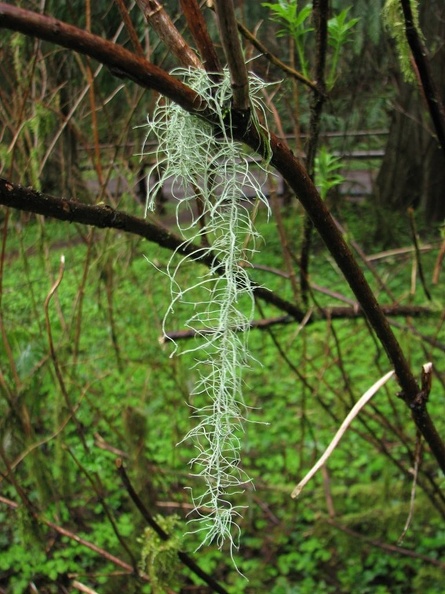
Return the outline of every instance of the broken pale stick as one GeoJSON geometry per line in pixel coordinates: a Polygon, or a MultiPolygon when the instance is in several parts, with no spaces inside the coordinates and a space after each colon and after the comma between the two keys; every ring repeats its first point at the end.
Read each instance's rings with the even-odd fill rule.
{"type": "Polygon", "coordinates": [[[318,470],[323,466],[338,444],[340,440],[352,421],[357,415],[363,407],[371,398],[394,374],[394,370],[393,369],[381,378],[370,388],[364,393],[351,410],[345,419],[331,442],[323,454],[318,461],[297,485],[292,492],[291,497],[294,498],[298,497],[304,487],[318,470]]]}

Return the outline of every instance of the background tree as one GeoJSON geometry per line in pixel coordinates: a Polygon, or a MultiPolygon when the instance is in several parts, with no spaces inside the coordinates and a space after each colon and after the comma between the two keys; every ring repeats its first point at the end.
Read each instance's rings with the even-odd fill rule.
{"type": "MultiPolygon", "coordinates": [[[[418,79],[413,77],[410,83],[403,80],[402,72],[398,69],[392,73],[392,84],[399,90],[392,103],[390,132],[384,158],[376,183],[376,193],[380,203],[393,205],[396,209],[420,208],[430,222],[441,222],[445,216],[445,204],[442,190],[445,180],[445,153],[440,144],[426,103],[425,90],[419,88],[418,79]]],[[[445,96],[445,78],[443,66],[445,54],[444,42],[445,28],[445,9],[440,1],[430,3],[420,3],[419,10],[420,26],[428,51],[426,58],[430,66],[431,74],[442,104],[445,96]]],[[[411,56],[412,68],[416,68],[411,56]]]]}

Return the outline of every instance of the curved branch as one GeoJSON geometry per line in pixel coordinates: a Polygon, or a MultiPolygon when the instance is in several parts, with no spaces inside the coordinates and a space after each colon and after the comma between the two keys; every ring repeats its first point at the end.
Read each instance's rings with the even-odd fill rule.
{"type": "MultiPolygon", "coordinates": [[[[218,271],[218,260],[200,247],[184,240],[161,225],[118,211],[107,205],[94,205],[84,204],[71,199],[62,199],[14,184],[0,177],[0,204],[20,210],[55,218],[64,221],[75,222],[100,228],[109,228],[121,230],[131,234],[139,236],[164,248],[190,258],[218,271]]],[[[252,283],[255,296],[285,312],[301,323],[304,318],[304,313],[299,308],[263,287],[252,283]]]]}
{"type": "MultiPolygon", "coordinates": [[[[161,225],[130,215],[106,205],[89,205],[70,199],[62,199],[14,184],[0,177],[0,205],[61,220],[102,228],[112,228],[136,235],[169,250],[190,258],[216,270],[219,266],[216,258],[208,254],[204,255],[201,247],[184,241],[182,238],[161,225]]],[[[301,323],[307,314],[290,302],[283,299],[273,292],[253,283],[255,296],[287,313],[288,315],[273,319],[271,324],[285,324],[297,322],[301,323]]],[[[313,313],[310,322],[326,319],[354,319],[364,315],[358,304],[351,307],[336,307],[323,309],[313,313]]],[[[433,314],[432,310],[418,306],[387,306],[382,308],[387,316],[406,316],[417,317],[433,314]]],[[[264,328],[268,321],[253,322],[253,327],[264,328]]],[[[193,332],[180,333],[179,338],[192,336],[193,332]]]]}

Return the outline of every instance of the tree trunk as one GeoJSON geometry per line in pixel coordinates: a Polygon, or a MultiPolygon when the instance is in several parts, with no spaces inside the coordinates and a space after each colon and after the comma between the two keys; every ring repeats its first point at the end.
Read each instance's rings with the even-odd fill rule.
{"type": "MultiPolygon", "coordinates": [[[[395,101],[386,151],[376,183],[376,195],[379,203],[394,209],[405,209],[410,206],[421,209],[429,222],[445,219],[445,146],[442,150],[438,144],[422,92],[414,85],[401,83],[399,96],[395,101]]],[[[429,50],[431,71],[437,88],[443,100],[445,96],[445,6],[442,0],[434,0],[421,5],[420,17],[422,30],[425,36],[425,43],[429,50]]]]}

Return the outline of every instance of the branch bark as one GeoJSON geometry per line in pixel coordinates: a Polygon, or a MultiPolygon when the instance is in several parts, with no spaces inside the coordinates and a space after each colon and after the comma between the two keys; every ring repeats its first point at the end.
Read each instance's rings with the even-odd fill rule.
{"type": "MultiPolygon", "coordinates": [[[[87,205],[71,199],[63,199],[38,192],[30,188],[25,188],[0,178],[0,204],[20,210],[55,218],[64,221],[75,222],[100,228],[112,228],[136,235],[155,243],[159,246],[186,256],[218,271],[218,259],[210,254],[203,255],[207,249],[187,242],[164,227],[114,209],[106,205],[87,205]]],[[[255,296],[285,312],[298,321],[302,321],[305,314],[296,306],[261,286],[254,285],[255,296]]]]}
{"type": "Polygon", "coordinates": [[[147,21],[170,50],[183,65],[187,67],[190,66],[194,68],[203,68],[202,64],[195,52],[189,46],[178,31],[160,2],[157,0],[137,0],[138,5],[142,11],[147,21]]]}
{"type": "Polygon", "coordinates": [[[241,45],[239,38],[233,0],[215,0],[214,4],[219,28],[220,36],[231,77],[231,84],[233,92],[233,109],[242,113],[244,112],[248,113],[250,108],[249,85],[247,71],[241,45]]]}
{"type": "Polygon", "coordinates": [[[208,31],[205,20],[197,0],[180,0],[180,5],[186,19],[188,27],[198,47],[206,71],[210,73],[216,73],[221,72],[221,66],[213,43],[208,31]]]}

